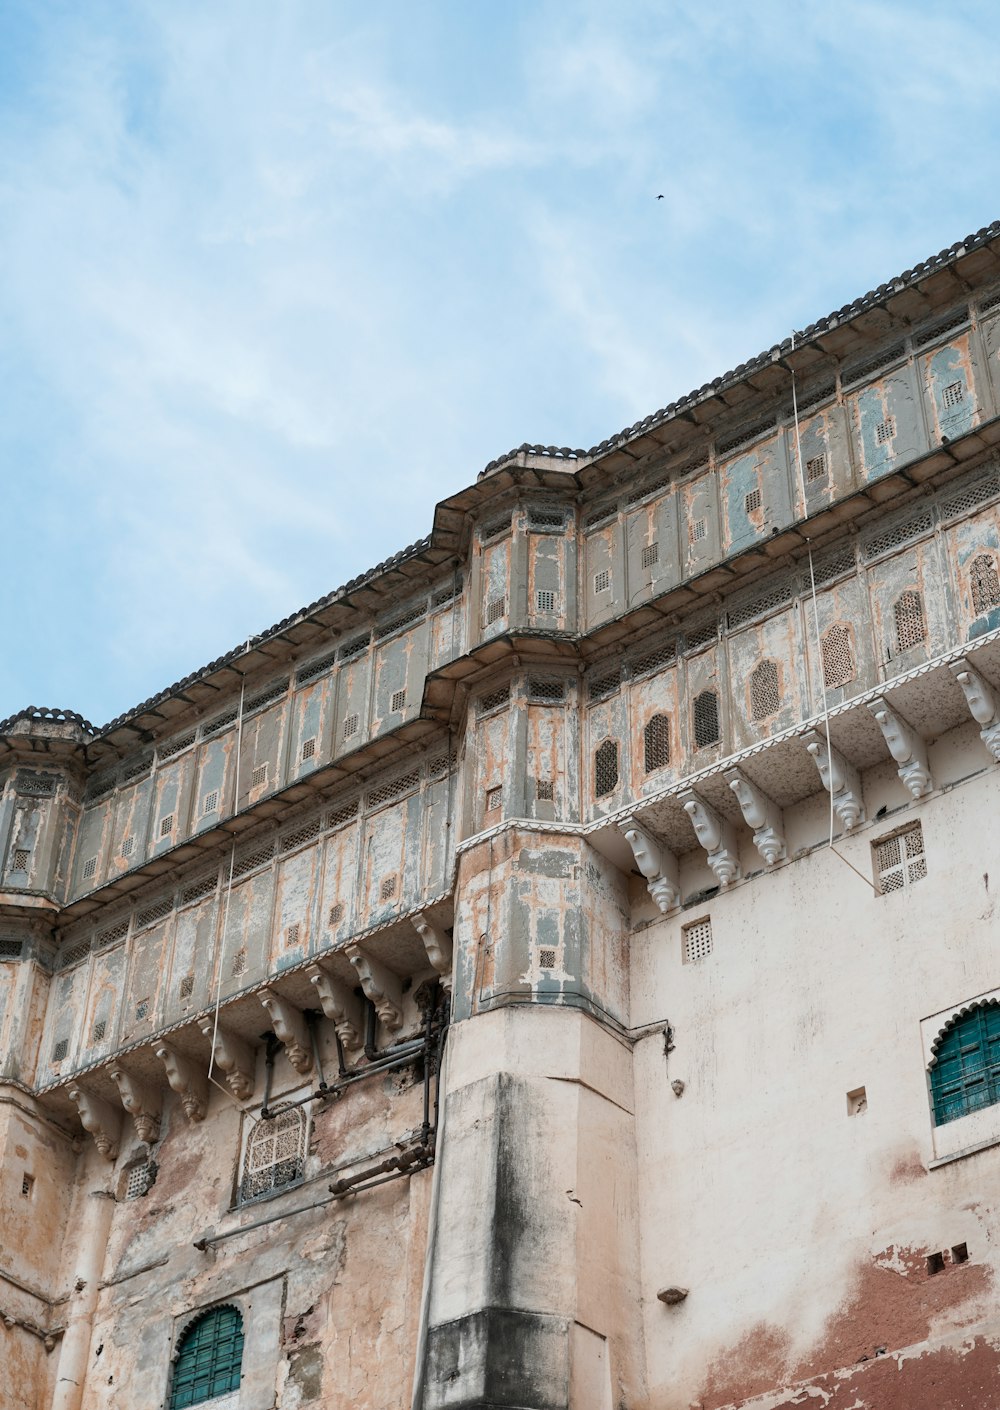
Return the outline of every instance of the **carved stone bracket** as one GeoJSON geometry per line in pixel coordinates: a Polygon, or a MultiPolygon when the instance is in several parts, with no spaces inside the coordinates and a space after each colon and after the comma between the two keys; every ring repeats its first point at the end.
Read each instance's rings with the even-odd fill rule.
{"type": "Polygon", "coordinates": [[[951,664],[950,669],[961,687],[974,720],[980,725],[981,738],[995,759],[1000,763],[1000,713],[992,687],[966,660],[960,660],[951,664]]]}
{"type": "Polygon", "coordinates": [[[692,789],[680,794],[681,802],[692,823],[697,839],[708,855],[708,863],[721,886],[725,887],[740,875],[737,838],[733,826],[692,789]]]}
{"type": "Polygon", "coordinates": [[[753,843],[769,868],[784,859],[786,851],[782,810],[737,768],[725,772],[725,777],[739,804],[747,825],[753,829],[753,843]]]}
{"type": "Polygon", "coordinates": [[[107,1102],[78,1086],[69,1087],[68,1095],[77,1107],[82,1125],[92,1136],[99,1152],[110,1161],[115,1161],[119,1152],[121,1125],[121,1114],[107,1102]]]}
{"type": "Polygon", "coordinates": [[[379,1018],[391,1030],[395,1030],[402,1026],[402,992],[399,978],[378,961],[361,950],[356,948],[348,952],[348,957],[356,971],[365,994],[374,1005],[379,1018]]]}
{"type": "Polygon", "coordinates": [[[440,977],[443,989],[450,994],[452,987],[452,965],[453,949],[452,942],[441,927],[437,925],[426,914],[417,914],[413,919],[413,924],[422,940],[430,963],[440,977]]]}
{"type": "Polygon", "coordinates": [[[123,1107],[132,1118],[139,1139],[146,1144],[154,1144],[159,1138],[161,1105],[160,1092],[142,1082],[118,1063],[109,1067],[109,1074],[118,1087],[123,1107]]]}
{"type": "Polygon", "coordinates": [[[916,730],[895,711],[884,699],[879,698],[867,704],[869,709],[878,723],[891,755],[898,765],[898,774],[915,800],[932,791],[933,782],[928,763],[926,745],[916,730]]]}
{"type": "Polygon", "coordinates": [[[665,914],[680,902],[680,891],[677,861],[673,854],[660,843],[632,816],[617,824],[628,842],[640,872],[647,879],[647,889],[661,912],[665,914]]]}
{"type": "Polygon", "coordinates": [[[198,1023],[204,1036],[212,1043],[214,1027],[214,1062],[225,1075],[227,1084],[235,1097],[241,1101],[247,1101],[252,1097],[255,1083],[255,1063],[253,1053],[247,1044],[220,1026],[215,1028],[213,1017],[207,1014],[198,1023]]]}
{"type": "Polygon", "coordinates": [[[325,1016],[333,1022],[336,1031],[344,1047],[350,1050],[359,1049],[363,1043],[363,1015],[360,1001],[350,988],[318,963],[310,966],[307,971],[310,982],[314,987],[325,1016]]]}
{"type": "Polygon", "coordinates": [[[828,752],[826,738],[812,729],[801,736],[808,752],[812,755],[824,786],[832,795],[834,809],[846,830],[852,830],[865,816],[860,779],[857,772],[833,746],[828,752]]]}
{"type": "Polygon", "coordinates": [[[312,1045],[307,1025],[301,1010],[271,988],[263,988],[258,995],[262,1005],[270,1016],[275,1035],[284,1046],[290,1064],[301,1074],[309,1073],[313,1065],[312,1045]]]}
{"type": "Polygon", "coordinates": [[[171,1090],[178,1094],[188,1119],[192,1122],[201,1122],[206,1114],[208,1097],[208,1085],[205,1072],[199,1064],[190,1058],[179,1053],[165,1042],[157,1046],[156,1055],[163,1063],[171,1090]]]}

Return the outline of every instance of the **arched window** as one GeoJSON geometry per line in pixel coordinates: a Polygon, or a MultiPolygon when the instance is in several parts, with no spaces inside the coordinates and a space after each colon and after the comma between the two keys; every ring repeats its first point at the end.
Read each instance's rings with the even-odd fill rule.
{"type": "Polygon", "coordinates": [[[777,663],[769,659],[758,663],[751,675],[750,686],[751,715],[753,720],[763,720],[776,713],[780,706],[780,689],[777,663]]]}
{"type": "Polygon", "coordinates": [[[914,590],[907,590],[901,594],[893,606],[898,651],[902,652],[926,639],[927,631],[923,603],[920,593],[914,590]]]}
{"type": "Polygon", "coordinates": [[[855,668],[850,633],[847,627],[839,623],[830,627],[821,639],[821,652],[824,683],[827,688],[839,687],[851,681],[855,675],[855,668]]]}
{"type": "Polygon", "coordinates": [[[273,1117],[258,1120],[253,1127],[247,1143],[243,1177],[241,1184],[241,1200],[248,1200],[289,1184],[301,1177],[303,1169],[305,1138],[305,1117],[302,1107],[276,1111],[273,1117]]]}
{"type": "Polygon", "coordinates": [[[695,746],[699,749],[717,743],[720,737],[718,706],[717,695],[709,689],[696,696],[693,705],[693,715],[695,746]]]}
{"type": "Polygon", "coordinates": [[[181,1336],[176,1351],[168,1410],[177,1410],[208,1401],[238,1388],[240,1384],[243,1343],[243,1323],[239,1311],[230,1304],[210,1309],[191,1322],[181,1336]]]}
{"type": "Polygon", "coordinates": [[[645,770],[647,774],[666,766],[670,763],[670,723],[668,715],[656,714],[651,717],[644,729],[644,758],[645,770]]]}
{"type": "Polygon", "coordinates": [[[618,745],[616,741],[607,739],[599,747],[594,755],[595,797],[600,798],[611,794],[618,785],[619,772],[618,761],[618,745]]]}
{"type": "Polygon", "coordinates": [[[974,559],[971,566],[971,579],[973,606],[975,612],[980,615],[985,613],[995,606],[1000,605],[1000,579],[995,558],[988,554],[981,554],[974,559]]]}
{"type": "Polygon", "coordinates": [[[941,1125],[987,1106],[1000,1102],[1000,1006],[994,1003],[980,1005],[955,1018],[943,1029],[934,1044],[930,1078],[935,1125],[941,1125]]]}

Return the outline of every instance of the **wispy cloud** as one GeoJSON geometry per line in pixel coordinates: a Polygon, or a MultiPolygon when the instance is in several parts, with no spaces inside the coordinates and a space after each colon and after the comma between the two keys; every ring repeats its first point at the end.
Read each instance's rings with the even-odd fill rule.
{"type": "Polygon", "coordinates": [[[5,399],[0,448],[16,490],[17,533],[5,537],[9,589],[32,605],[8,631],[0,711],[40,696],[106,718],[426,532],[434,500],[471,479],[486,460],[522,440],[591,444],[986,220],[998,170],[990,107],[1000,28],[977,7],[951,6],[946,23],[929,3],[676,4],[597,4],[387,6],[360,14],[300,2],[44,7],[17,0],[0,16],[0,83],[0,311],[5,399]]]}

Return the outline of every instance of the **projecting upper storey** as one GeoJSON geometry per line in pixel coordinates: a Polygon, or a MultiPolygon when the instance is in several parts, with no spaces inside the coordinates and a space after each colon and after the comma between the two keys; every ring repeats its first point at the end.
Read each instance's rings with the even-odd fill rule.
{"type": "MultiPolygon", "coordinates": [[[[235,816],[250,824],[310,798],[350,789],[419,749],[437,753],[463,722],[465,700],[526,660],[566,681],[565,704],[588,710],[588,735],[566,741],[567,757],[583,760],[556,816],[588,817],[599,811],[588,744],[603,728],[597,708],[629,673],[637,680],[669,670],[671,737],[663,744],[676,775],[705,766],[705,748],[720,757],[820,709],[826,662],[808,642],[799,603],[808,586],[807,538],[816,549],[822,632],[841,622],[850,635],[854,669],[833,700],[864,689],[997,624],[979,609],[965,563],[997,543],[995,470],[952,492],[947,486],[966,461],[982,461],[1000,434],[1000,226],[993,226],[588,453],[524,448],[488,466],[476,483],[438,505],[431,536],[103,728],[20,715],[0,725],[2,891],[38,895],[79,914],[94,893],[114,894],[188,859],[235,816]],[[898,572],[878,565],[922,537],[936,547],[915,557],[926,631],[902,648],[897,630],[898,572]],[[779,708],[767,715],[750,696],[749,676],[765,658],[784,679],[779,708]],[[716,696],[714,725],[691,710],[707,690],[716,696]],[[945,527],[976,510],[976,531],[945,527]],[[907,505],[920,483],[941,493],[907,505]],[[900,504],[899,525],[880,504],[900,504]]],[[[479,797],[491,787],[486,777],[465,787],[464,833],[483,825],[479,797]]],[[[644,772],[636,761],[603,806],[642,793],[644,772]]],[[[636,732],[610,711],[608,730],[636,732]]]]}

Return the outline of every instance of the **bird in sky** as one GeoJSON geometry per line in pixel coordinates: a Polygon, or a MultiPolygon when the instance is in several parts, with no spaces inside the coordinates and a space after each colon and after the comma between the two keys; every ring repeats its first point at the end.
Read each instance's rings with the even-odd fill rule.
{"type": "Polygon", "coordinates": [[[665,199],[664,198],[663,194],[659,194],[656,199],[659,200],[665,199]]]}

